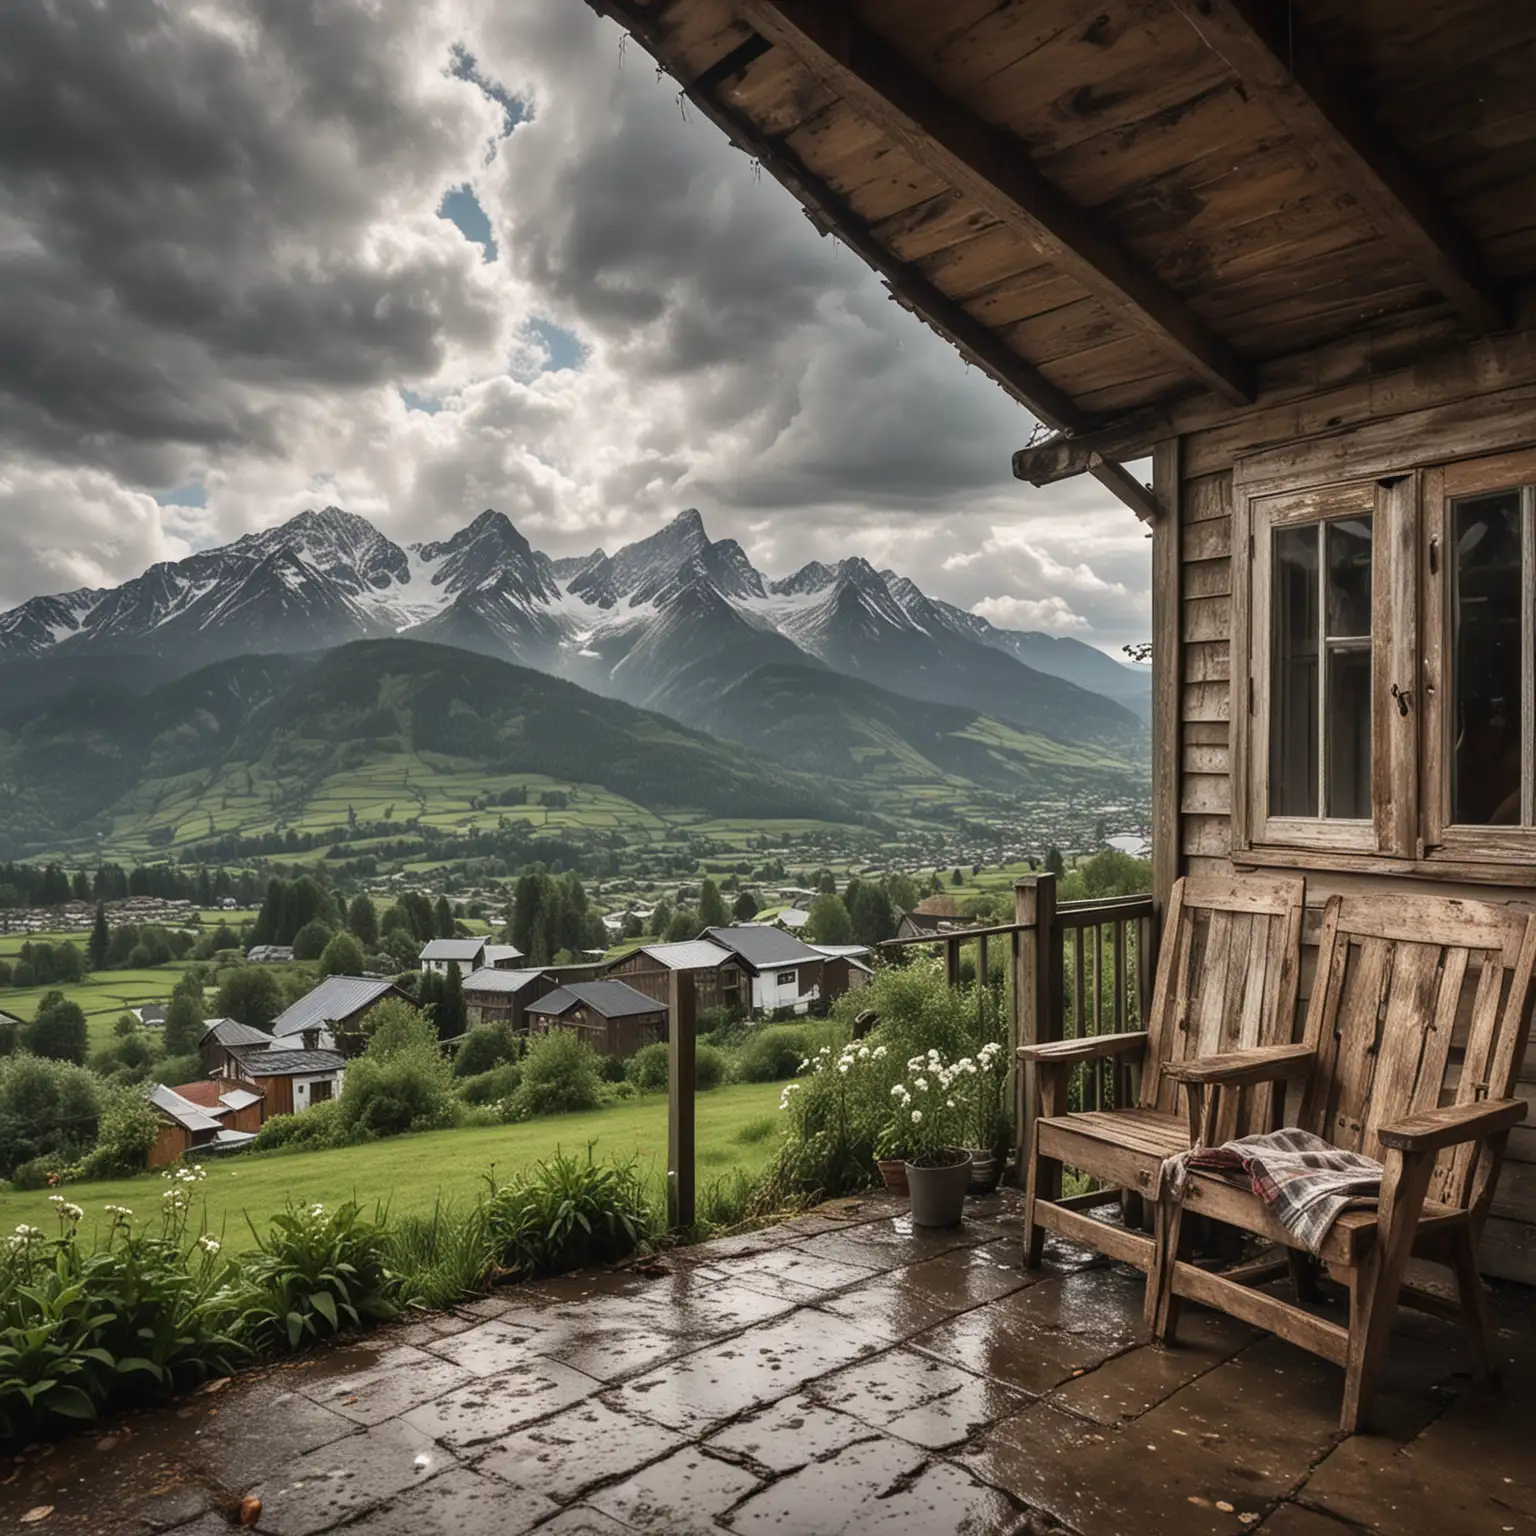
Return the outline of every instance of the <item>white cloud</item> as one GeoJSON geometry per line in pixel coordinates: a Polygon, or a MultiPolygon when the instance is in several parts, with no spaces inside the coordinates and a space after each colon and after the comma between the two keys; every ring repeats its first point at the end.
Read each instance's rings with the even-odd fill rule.
{"type": "Polygon", "coordinates": [[[1072,610],[1065,600],[1057,596],[1033,599],[1003,595],[983,599],[973,605],[971,611],[1002,628],[1039,631],[1058,634],[1086,631],[1090,628],[1088,620],[1072,610]]]}

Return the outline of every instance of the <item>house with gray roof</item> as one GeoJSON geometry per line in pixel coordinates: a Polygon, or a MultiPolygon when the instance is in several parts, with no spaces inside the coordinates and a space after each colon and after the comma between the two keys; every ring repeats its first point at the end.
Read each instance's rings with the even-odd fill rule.
{"type": "MultiPolygon", "coordinates": [[[[253,1131],[233,1129],[229,1123],[237,1113],[249,1110],[243,1094],[239,1103],[226,1105],[216,1096],[198,1095],[211,1098],[208,1105],[193,1101],[180,1090],[156,1083],[148,1092],[149,1101],[160,1116],[161,1123],[148,1155],[147,1166],[153,1168],[168,1165],[195,1149],[217,1152],[234,1151],[249,1145],[255,1138],[253,1131]]],[[[203,1085],[183,1085],[196,1091],[203,1085]]]]}
{"type": "Polygon", "coordinates": [[[644,1046],[666,1038],[668,1014],[667,1007],[622,981],[606,979],[566,983],[526,1006],[530,1031],[541,1033],[556,1027],[576,1031],[601,1055],[628,1056],[644,1046]]]}
{"type": "Polygon", "coordinates": [[[251,1050],[237,1055],[238,1075],[264,1096],[267,1115],[301,1113],[317,1104],[339,1096],[344,1080],[345,1058],[335,1050],[279,1048],[266,1050],[251,1050]]]}
{"type": "Polygon", "coordinates": [[[740,924],[708,928],[702,936],[729,951],[746,973],[750,987],[750,1009],[754,1014],[804,1013],[822,999],[826,957],[800,939],[778,927],[765,924],[740,924]]]}
{"type": "Polygon", "coordinates": [[[283,1012],[273,1023],[268,1049],[287,1050],[297,1047],[358,1054],[365,1038],[364,1019],[371,1010],[387,998],[397,998],[417,1007],[417,1001],[391,981],[373,978],[334,976],[327,978],[283,1012]]]}
{"type": "Polygon", "coordinates": [[[204,1072],[211,1078],[239,1074],[231,1071],[233,1052],[237,1049],[268,1049],[272,1044],[272,1037],[268,1032],[229,1018],[215,1018],[206,1021],[198,1046],[198,1052],[204,1072]]]}
{"type": "Polygon", "coordinates": [[[665,1005],[670,1003],[672,974],[687,970],[692,976],[697,1009],[723,1007],[744,1012],[750,1007],[750,976],[733,952],[709,937],[679,942],[645,944],[612,962],[604,974],[620,980],[665,1005]]]}
{"type": "Polygon", "coordinates": [[[482,938],[436,938],[425,943],[419,952],[418,961],[420,969],[446,976],[449,965],[457,965],[462,977],[485,963],[486,940],[482,938]]]}
{"type": "Polygon", "coordinates": [[[486,1023],[504,1023],[520,1033],[528,1028],[525,1012],[527,1005],[553,990],[558,983],[544,971],[537,969],[505,969],[486,964],[463,978],[462,987],[467,1023],[470,1028],[486,1023]]]}

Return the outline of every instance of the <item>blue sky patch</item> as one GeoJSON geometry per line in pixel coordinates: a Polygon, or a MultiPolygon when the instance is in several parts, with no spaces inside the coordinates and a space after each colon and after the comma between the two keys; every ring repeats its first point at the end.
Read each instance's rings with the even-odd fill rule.
{"type": "Polygon", "coordinates": [[[438,216],[450,220],[470,242],[482,245],[484,262],[496,261],[498,250],[490,223],[473,189],[466,183],[447,192],[439,205],[438,216]]]}
{"type": "Polygon", "coordinates": [[[542,318],[536,318],[527,322],[524,329],[545,347],[549,359],[543,371],[548,372],[579,369],[585,362],[588,349],[573,332],[542,318]]]}
{"type": "Polygon", "coordinates": [[[462,44],[456,44],[453,49],[450,71],[455,77],[473,84],[490,100],[501,107],[503,114],[503,126],[499,137],[507,137],[518,124],[526,119],[528,115],[525,103],[497,82],[491,80],[482,73],[475,55],[462,44]]]}
{"type": "Polygon", "coordinates": [[[434,397],[423,395],[402,385],[398,390],[401,398],[408,410],[430,414],[435,414],[442,410],[442,401],[434,397]]]}
{"type": "Polygon", "coordinates": [[[207,499],[205,486],[201,482],[193,481],[185,485],[157,495],[155,499],[159,505],[195,508],[205,508],[207,499]]]}

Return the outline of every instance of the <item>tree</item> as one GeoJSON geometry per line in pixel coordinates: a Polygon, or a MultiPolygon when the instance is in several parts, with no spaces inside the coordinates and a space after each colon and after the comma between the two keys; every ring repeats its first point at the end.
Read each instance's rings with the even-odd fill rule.
{"type": "Polygon", "coordinates": [[[84,956],[73,942],[65,941],[54,946],[53,955],[54,975],[59,982],[74,983],[83,980],[86,970],[84,956]]]}
{"type": "Polygon", "coordinates": [[[332,935],[330,926],[319,920],[312,920],[304,925],[293,937],[292,943],[294,959],[304,961],[316,960],[321,956],[332,935]]]}
{"type": "Polygon", "coordinates": [[[365,956],[361,945],[352,933],[342,930],[332,936],[319,957],[318,972],[322,978],[336,975],[351,976],[361,976],[366,968],[365,956]]]}
{"type": "Polygon", "coordinates": [[[882,886],[872,881],[861,882],[849,914],[855,940],[862,944],[874,945],[894,936],[897,922],[889,897],[882,886]]]}
{"type": "Polygon", "coordinates": [[[186,1055],[196,1051],[202,1035],[205,1021],[200,1003],[187,992],[173,997],[167,1009],[163,1029],[163,1039],[166,1054],[171,1057],[186,1055]]]}
{"type": "Polygon", "coordinates": [[[450,962],[443,980],[441,993],[436,1003],[434,1019],[439,1039],[452,1039],[463,1035],[467,1028],[467,1015],[459,969],[456,963],[450,962]]]}
{"type": "Polygon", "coordinates": [[[915,881],[904,874],[898,872],[889,874],[885,878],[885,887],[894,908],[898,914],[914,910],[920,899],[920,893],[915,881]]]}
{"type": "Polygon", "coordinates": [[[94,922],[88,949],[91,970],[96,971],[105,969],[110,945],[110,933],[106,917],[104,902],[97,902],[94,922]]]}
{"type": "Polygon", "coordinates": [[[219,1015],[231,1018],[255,1028],[267,1028],[283,1009],[283,997],[277,978],[264,967],[251,965],[236,968],[227,974],[218,990],[216,1007],[219,1015]]]}
{"type": "Polygon", "coordinates": [[[698,907],[698,919],[701,927],[716,927],[728,925],[728,915],[718,887],[711,878],[707,877],[702,882],[698,907]]]}
{"type": "Polygon", "coordinates": [[[698,933],[701,926],[694,911],[687,908],[680,908],[672,916],[665,934],[666,942],[679,942],[694,938],[698,933]]]}
{"type": "Polygon", "coordinates": [[[1060,879],[1065,875],[1065,864],[1062,852],[1053,844],[1048,849],[1045,858],[1045,870],[1060,879]]]}
{"type": "Polygon", "coordinates": [[[853,928],[849,912],[843,900],[833,891],[818,895],[811,908],[806,926],[806,936],[811,942],[823,944],[847,944],[853,942],[853,928]]]}
{"type": "Polygon", "coordinates": [[[26,1046],[34,1055],[81,1065],[85,1062],[87,1051],[87,1023],[83,1009],[57,992],[48,992],[43,998],[25,1040],[26,1046]]]}
{"type": "Polygon", "coordinates": [[[759,910],[758,903],[755,896],[749,891],[743,889],[737,897],[731,910],[733,918],[738,922],[748,922],[755,918],[759,910]]]}
{"type": "Polygon", "coordinates": [[[455,936],[456,928],[453,912],[445,895],[440,895],[435,905],[434,916],[435,936],[442,938],[451,938],[455,936]]]}
{"type": "Polygon", "coordinates": [[[662,937],[667,933],[673,920],[674,910],[670,902],[664,898],[655,903],[650,922],[651,935],[662,937]]]}
{"type": "Polygon", "coordinates": [[[347,911],[347,927],[364,948],[371,949],[377,946],[379,938],[379,922],[376,908],[371,898],[365,893],[359,892],[352,900],[347,911]]]}
{"type": "Polygon", "coordinates": [[[963,884],[963,876],[960,868],[957,867],[952,870],[950,881],[952,886],[958,886],[963,884]]]}

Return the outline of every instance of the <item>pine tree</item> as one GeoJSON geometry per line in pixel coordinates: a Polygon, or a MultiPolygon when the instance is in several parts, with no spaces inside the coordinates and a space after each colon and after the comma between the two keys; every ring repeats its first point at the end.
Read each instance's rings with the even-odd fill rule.
{"type": "Polygon", "coordinates": [[[729,920],[726,908],[718,887],[711,878],[707,877],[702,881],[698,909],[698,918],[702,928],[726,926],[729,920]]]}
{"type": "Polygon", "coordinates": [[[166,1055],[173,1057],[185,1056],[196,1051],[202,1035],[205,1022],[200,1004],[191,994],[185,993],[173,997],[167,1009],[163,1029],[163,1042],[166,1055]]]}
{"type": "Polygon", "coordinates": [[[347,915],[347,926],[350,931],[365,948],[371,949],[377,946],[379,938],[379,925],[377,911],[371,898],[365,893],[359,892],[349,905],[347,915]]]}
{"type": "Polygon", "coordinates": [[[110,932],[107,921],[104,902],[98,901],[88,951],[91,971],[105,970],[110,944],[110,932]]]}
{"type": "Polygon", "coordinates": [[[822,893],[811,906],[805,933],[811,942],[825,944],[847,944],[852,942],[853,932],[850,916],[842,899],[835,893],[822,893]]]}
{"type": "Polygon", "coordinates": [[[1048,850],[1045,859],[1045,869],[1060,879],[1065,875],[1065,865],[1062,853],[1056,846],[1052,845],[1048,850]]]}
{"type": "Polygon", "coordinates": [[[436,1025],[440,1039],[452,1039],[465,1034],[467,1026],[467,1016],[462,987],[462,982],[457,964],[450,962],[443,983],[435,1014],[436,1025]]]}
{"type": "Polygon", "coordinates": [[[445,895],[439,895],[434,910],[434,923],[436,936],[440,938],[451,938],[455,936],[455,921],[451,907],[445,895]]]}
{"type": "Polygon", "coordinates": [[[754,895],[749,891],[743,890],[737,897],[732,908],[732,915],[737,922],[750,922],[757,914],[759,910],[758,903],[754,895]]]}

